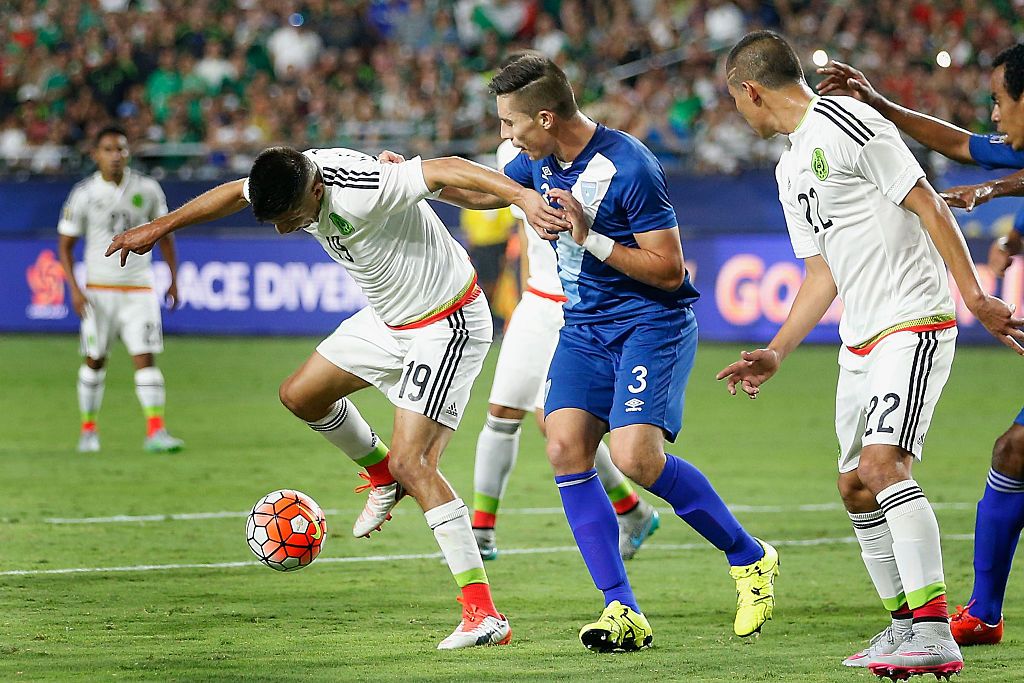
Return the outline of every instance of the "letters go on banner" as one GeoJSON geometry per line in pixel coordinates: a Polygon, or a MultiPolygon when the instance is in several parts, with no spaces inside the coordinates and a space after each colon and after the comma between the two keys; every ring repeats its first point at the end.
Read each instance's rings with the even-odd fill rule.
{"type": "MultiPolygon", "coordinates": [[[[341,265],[329,260],[315,241],[297,236],[293,239],[273,238],[178,239],[180,309],[163,317],[166,333],[228,334],[295,334],[325,336],[367,301],[341,265]]],[[[733,235],[686,239],[684,245],[691,276],[703,296],[695,306],[703,341],[767,342],[784,321],[803,276],[803,263],[793,257],[787,235],[733,235]]],[[[0,331],[73,332],[79,323],[70,308],[62,271],[56,256],[56,239],[5,239],[0,254],[0,331]]],[[[996,281],[983,264],[978,267],[987,290],[995,292],[1024,311],[1024,267],[1018,259],[1002,282],[996,281]]],[[[955,295],[961,343],[993,342],[955,295]]],[[[807,339],[812,342],[837,343],[841,304],[837,301],[807,339]]],[[[163,262],[153,263],[158,293],[166,290],[168,272],[163,262]]],[[[988,243],[972,244],[976,254],[985,254],[988,243]]]]}

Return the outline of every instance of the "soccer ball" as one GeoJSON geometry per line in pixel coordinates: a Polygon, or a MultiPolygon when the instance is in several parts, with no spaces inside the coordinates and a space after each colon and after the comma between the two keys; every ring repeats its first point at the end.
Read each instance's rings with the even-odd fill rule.
{"type": "Polygon", "coordinates": [[[327,526],[324,514],[318,504],[307,495],[294,490],[283,489],[269,493],[256,503],[249,515],[246,527],[247,542],[251,550],[264,564],[273,569],[284,572],[297,570],[309,565],[320,553],[323,541],[327,533],[327,526]]]}

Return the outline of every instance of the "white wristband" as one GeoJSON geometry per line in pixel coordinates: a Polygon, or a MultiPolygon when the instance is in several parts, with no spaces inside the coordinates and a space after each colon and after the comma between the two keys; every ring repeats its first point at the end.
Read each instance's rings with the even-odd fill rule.
{"type": "Polygon", "coordinates": [[[582,245],[584,249],[593,255],[594,257],[603,262],[611,255],[615,244],[614,240],[604,235],[595,232],[591,230],[582,245]]]}

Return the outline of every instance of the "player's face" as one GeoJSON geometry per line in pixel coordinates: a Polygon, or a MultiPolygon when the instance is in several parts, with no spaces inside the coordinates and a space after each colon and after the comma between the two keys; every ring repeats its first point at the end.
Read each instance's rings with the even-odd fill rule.
{"type": "Polygon", "coordinates": [[[777,131],[771,128],[767,119],[766,107],[757,105],[751,97],[751,92],[757,92],[746,89],[742,83],[735,85],[731,82],[727,82],[728,90],[738,112],[759,137],[765,140],[776,135],[777,131]]]}
{"type": "Polygon", "coordinates": [[[993,105],[991,119],[997,126],[997,130],[1005,135],[1009,144],[1016,150],[1024,149],[1024,96],[1019,100],[1014,100],[1007,91],[1005,87],[1005,66],[1001,65],[992,71],[990,78],[990,85],[992,93],[993,105]]]}
{"type": "Polygon", "coordinates": [[[125,136],[116,134],[107,134],[100,139],[93,150],[92,157],[101,174],[105,178],[120,177],[128,163],[129,155],[128,143],[125,136]]]}
{"type": "Polygon", "coordinates": [[[304,228],[318,221],[325,187],[322,182],[314,181],[313,186],[310,191],[305,194],[299,205],[290,211],[271,220],[279,234],[288,234],[304,228]]]}
{"type": "Polygon", "coordinates": [[[539,160],[553,153],[555,148],[554,137],[543,124],[550,118],[550,113],[542,111],[534,117],[516,109],[513,94],[497,96],[497,107],[500,124],[501,138],[511,140],[514,146],[523,151],[533,160],[539,160]]]}

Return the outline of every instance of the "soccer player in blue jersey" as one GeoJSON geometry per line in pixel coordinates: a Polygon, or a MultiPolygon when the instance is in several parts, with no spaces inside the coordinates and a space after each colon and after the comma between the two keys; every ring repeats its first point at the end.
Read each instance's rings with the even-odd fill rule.
{"type": "MultiPolygon", "coordinates": [[[[846,64],[834,61],[817,71],[826,77],[818,87],[820,94],[849,95],[864,101],[920,143],[954,160],[989,168],[1024,168],[1024,43],[1019,43],[995,57],[990,77],[993,105],[991,117],[1000,135],[977,135],[951,124],[897,105],[878,93],[860,71],[846,64]]],[[[1024,410],[1020,411],[1009,429],[996,440],[984,494],[977,506],[974,552],[975,579],[972,595],[966,606],[958,607],[951,619],[951,630],[958,645],[999,643],[1003,633],[1002,606],[1013,556],[1024,525],[1024,410]]],[[[942,195],[951,206],[969,209],[995,197],[1024,194],[1024,171],[1005,178],[976,185],[951,188],[942,195]]],[[[1019,215],[1011,234],[994,242],[989,252],[989,264],[996,276],[1001,278],[1013,256],[1022,252],[1019,215]]]]}
{"type": "MultiPolygon", "coordinates": [[[[594,453],[603,435],[610,430],[611,457],[616,466],[631,479],[668,502],[680,517],[727,555],[739,594],[734,632],[744,637],[759,631],[774,607],[773,585],[779,558],[774,548],[748,535],[698,468],[664,451],[664,438],[674,439],[681,428],[684,391],[696,352],[697,326],[691,306],[699,297],[685,270],[676,216],[668,198],[664,172],[652,153],[634,137],[595,123],[580,112],[565,74],[549,58],[527,53],[502,68],[492,80],[503,136],[523,151],[503,168],[506,175],[527,187],[536,189],[565,210],[572,231],[540,234],[555,244],[565,297],[563,327],[548,374],[545,409],[549,457],[568,521],[595,585],[604,593],[605,609],[597,621],[581,628],[580,639],[588,649],[603,652],[642,649],[652,642],[652,630],[638,605],[619,554],[616,517],[594,468],[594,453]]],[[[492,198],[478,197],[478,208],[490,208],[492,198]]],[[[474,198],[464,193],[459,199],[472,205],[474,198]]]]}

